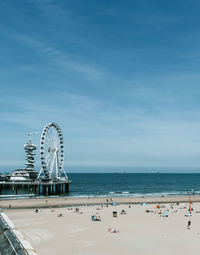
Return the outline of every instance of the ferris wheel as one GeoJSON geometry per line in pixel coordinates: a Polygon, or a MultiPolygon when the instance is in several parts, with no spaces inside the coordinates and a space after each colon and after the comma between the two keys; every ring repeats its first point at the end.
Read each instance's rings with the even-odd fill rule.
{"type": "Polygon", "coordinates": [[[60,127],[55,123],[48,123],[44,128],[42,132],[40,143],[40,147],[41,165],[42,165],[40,173],[39,172],[38,178],[39,178],[43,170],[46,179],[60,179],[63,172],[65,178],[67,178],[67,176],[63,167],[64,163],[64,142],[62,133],[60,127]]]}

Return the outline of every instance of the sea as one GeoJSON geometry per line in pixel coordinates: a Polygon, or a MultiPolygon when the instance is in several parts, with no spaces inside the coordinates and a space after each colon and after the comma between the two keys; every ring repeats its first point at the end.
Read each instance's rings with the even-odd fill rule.
{"type": "Polygon", "coordinates": [[[131,196],[158,196],[179,195],[183,195],[194,194],[200,195],[200,174],[192,174],[184,173],[186,174],[158,173],[103,173],[86,173],[82,174],[70,174],[69,178],[73,181],[70,186],[70,192],[69,196],[75,196],[79,197],[90,196],[118,196],[122,197],[131,196]]]}
{"type": "MultiPolygon", "coordinates": [[[[74,197],[125,197],[130,196],[134,197],[139,196],[160,196],[191,195],[193,194],[200,195],[200,173],[132,173],[72,173],[68,175],[68,176],[71,181],[69,189],[70,190],[69,194],[63,196],[74,197]]],[[[34,194],[21,194],[15,195],[7,193],[8,194],[0,194],[0,199],[32,197],[34,194]]]]}

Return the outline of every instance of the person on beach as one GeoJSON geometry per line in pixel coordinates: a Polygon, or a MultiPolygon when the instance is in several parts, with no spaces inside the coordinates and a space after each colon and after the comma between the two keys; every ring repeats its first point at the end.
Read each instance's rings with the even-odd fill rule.
{"type": "Polygon", "coordinates": [[[190,229],[191,223],[190,219],[188,222],[187,229],[190,229]]]}
{"type": "Polygon", "coordinates": [[[118,233],[119,231],[118,230],[109,228],[108,231],[108,232],[113,233],[118,233]]]}

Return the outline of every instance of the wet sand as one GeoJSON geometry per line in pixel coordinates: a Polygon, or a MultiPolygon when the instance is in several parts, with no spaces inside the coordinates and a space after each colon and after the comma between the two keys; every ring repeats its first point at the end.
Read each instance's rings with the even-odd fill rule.
{"type": "MultiPolygon", "coordinates": [[[[149,203],[160,203],[183,202],[188,202],[188,196],[169,196],[167,197],[112,197],[114,198],[108,197],[92,197],[87,198],[87,197],[83,198],[73,197],[65,197],[61,198],[61,197],[52,198],[46,197],[48,198],[34,198],[26,199],[4,200],[0,200],[0,208],[40,208],[59,207],[79,205],[84,205],[89,204],[87,205],[98,204],[102,204],[115,202],[121,204],[139,204],[144,202],[149,203]]],[[[196,202],[200,202],[200,196],[191,196],[191,201],[196,202]]]]}

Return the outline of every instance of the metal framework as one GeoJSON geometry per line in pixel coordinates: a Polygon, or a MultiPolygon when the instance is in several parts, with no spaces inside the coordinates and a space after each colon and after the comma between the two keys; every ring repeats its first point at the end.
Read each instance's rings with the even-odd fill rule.
{"type": "MultiPolygon", "coordinates": [[[[0,215],[0,254],[4,254],[23,255],[28,255],[30,254],[25,248],[22,243],[18,238],[11,227],[8,224],[5,220],[1,212],[0,215]]],[[[32,254],[36,254],[35,252],[32,254]]]]}
{"type": "Polygon", "coordinates": [[[43,170],[46,179],[54,179],[56,180],[61,179],[62,172],[63,173],[65,178],[67,178],[67,176],[63,166],[64,164],[64,142],[62,133],[60,128],[57,123],[48,123],[44,128],[42,132],[40,143],[40,147],[41,163],[42,166],[39,174],[38,177],[39,178],[43,170]]]}
{"type": "Polygon", "coordinates": [[[34,150],[38,149],[36,145],[32,143],[32,136],[33,134],[37,134],[39,132],[33,132],[28,134],[29,138],[28,144],[27,142],[24,146],[24,148],[27,155],[26,158],[27,161],[26,166],[26,170],[34,170],[34,165],[35,161],[34,157],[35,155],[34,150]]]}

